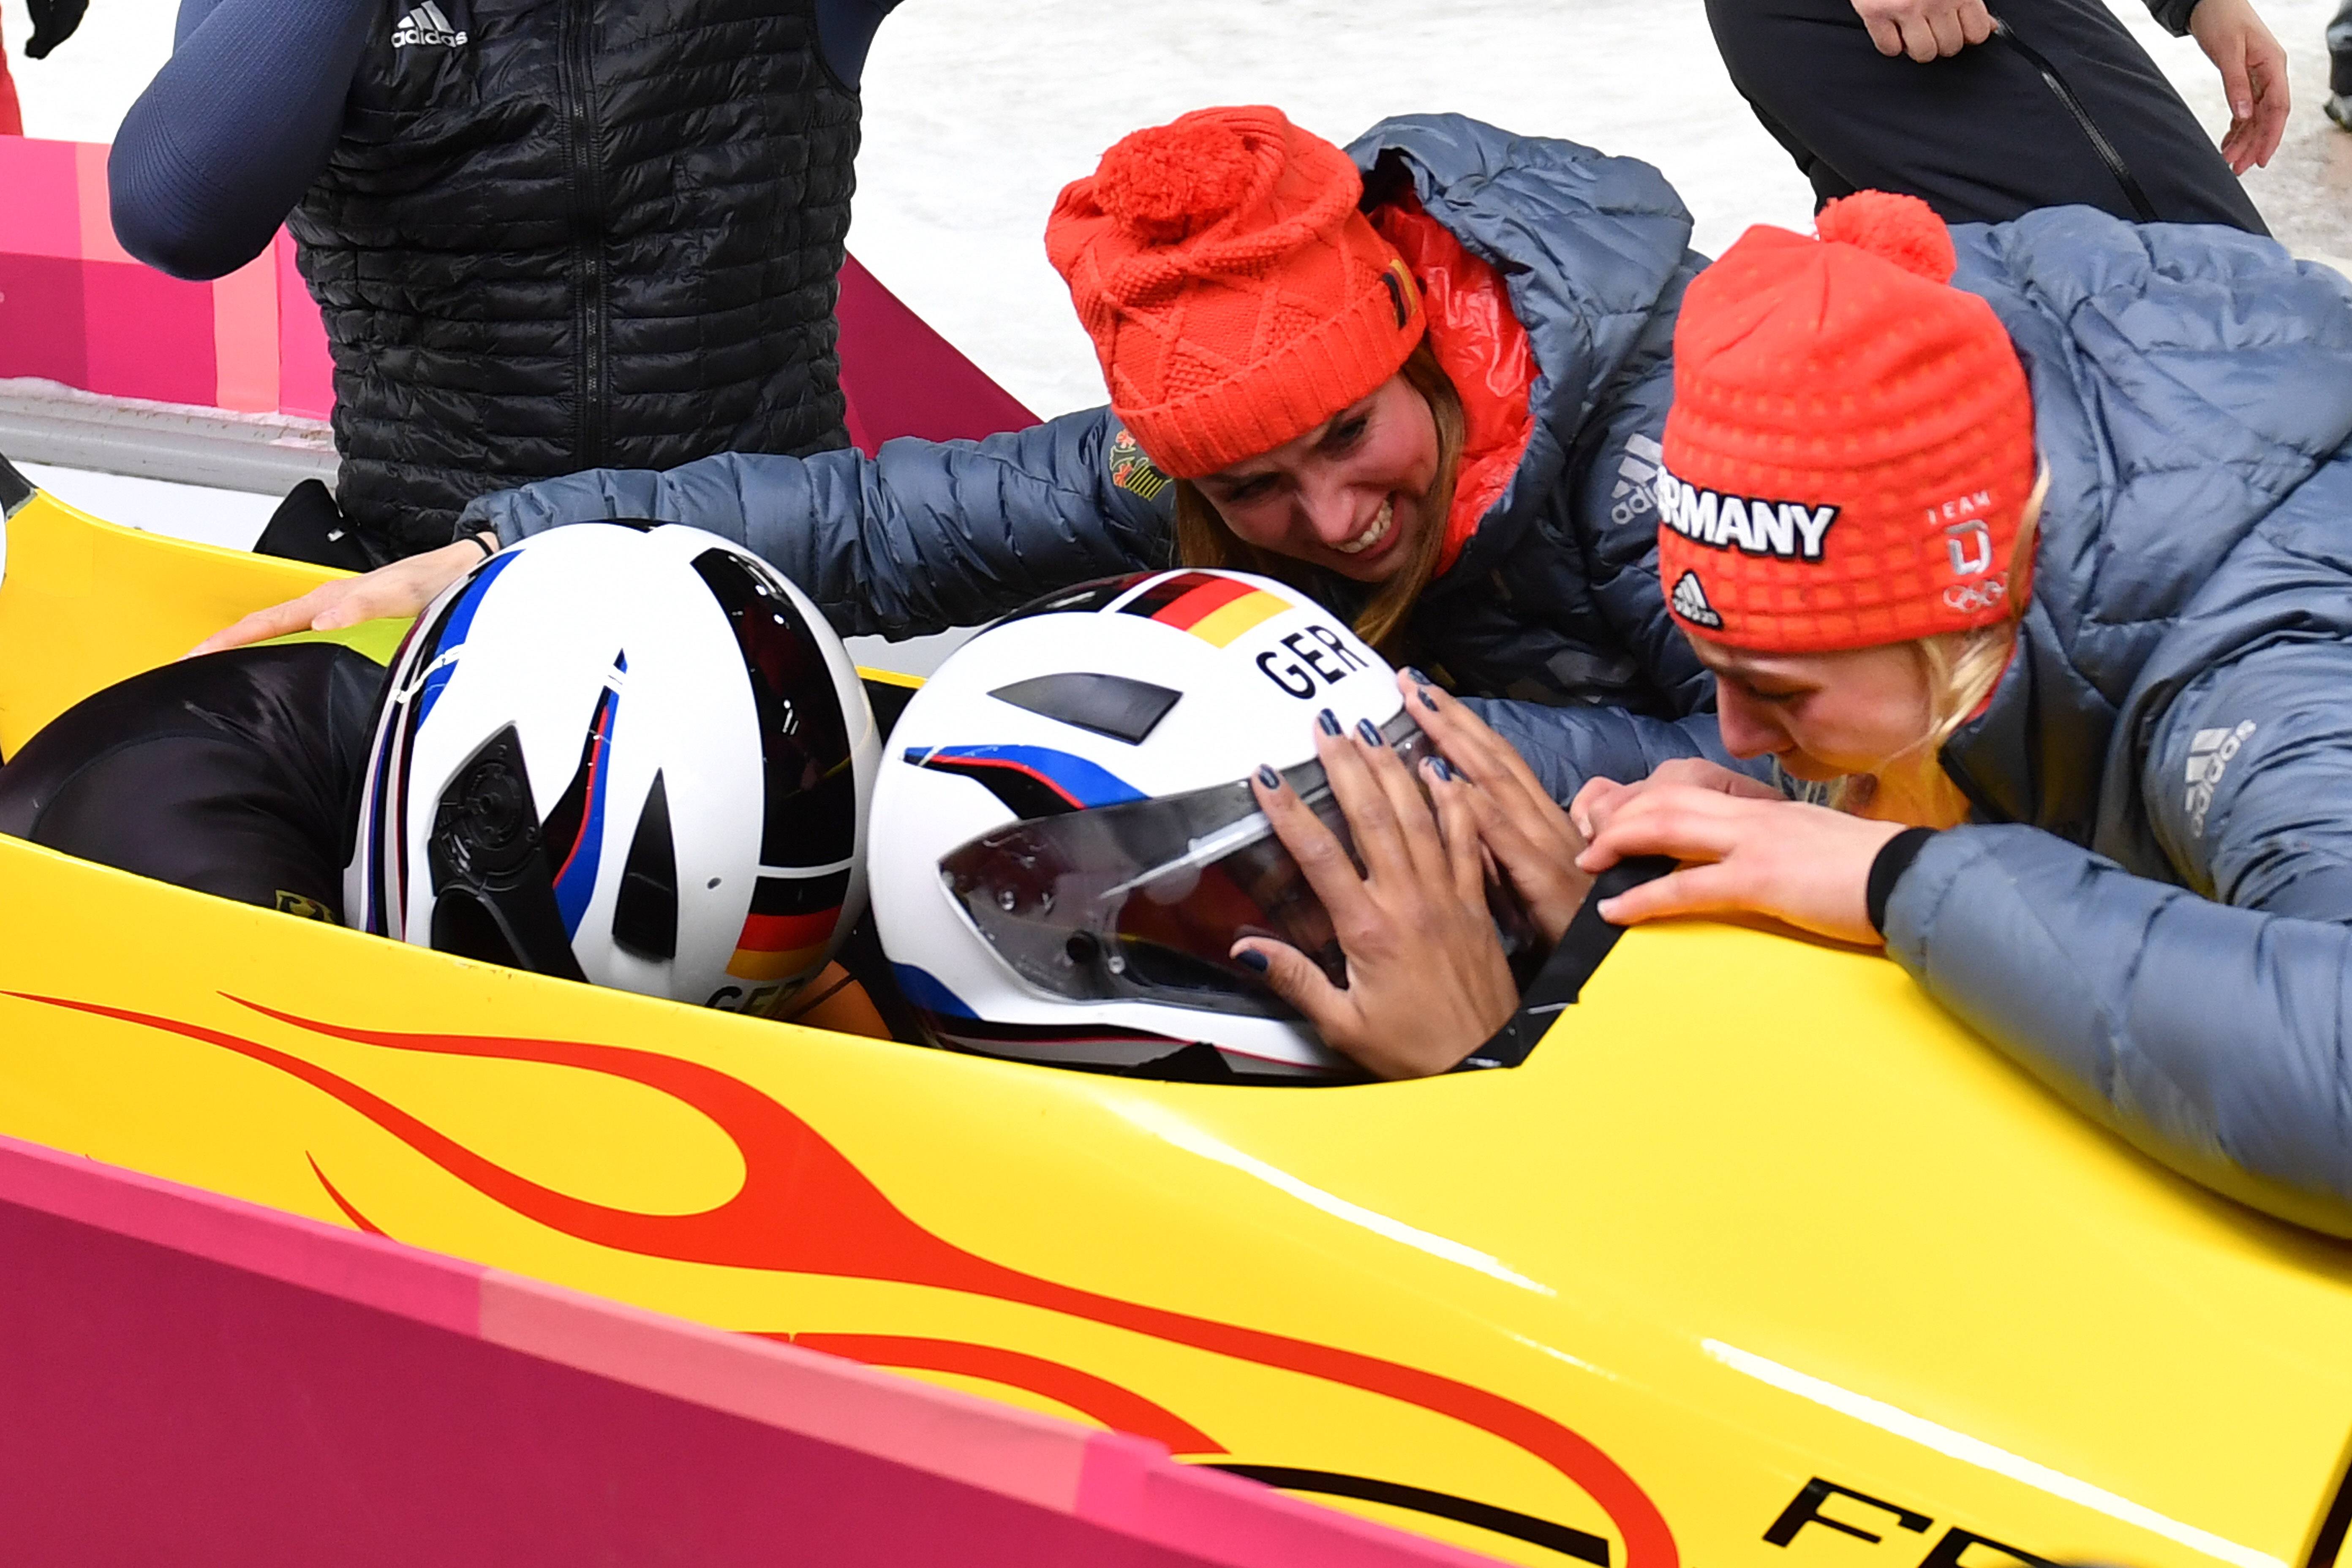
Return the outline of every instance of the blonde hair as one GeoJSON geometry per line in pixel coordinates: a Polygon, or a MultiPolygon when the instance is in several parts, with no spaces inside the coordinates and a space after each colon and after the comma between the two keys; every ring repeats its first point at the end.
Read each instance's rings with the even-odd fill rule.
{"type": "MultiPolygon", "coordinates": [[[[1970,803],[1940,765],[1941,748],[1982,708],[2010,665],[2019,622],[2028,604],[2040,515],[2049,484],[2049,469],[2042,468],[2022,510],[2011,559],[2005,616],[1998,622],[1965,630],[1937,634],[1908,643],[1921,663],[1927,696],[1927,725],[1919,739],[1881,766],[1880,773],[1906,763],[1925,771],[1933,806],[1950,816],[1964,817],[1970,803]]],[[[1878,773],[1841,779],[1831,790],[1829,804],[1849,812],[1861,812],[1875,793],[1878,773]]]]}
{"type": "MultiPolygon", "coordinates": [[[[1365,641],[1389,656],[1415,601],[1433,574],[1445,537],[1466,437],[1466,422],[1460,396],[1424,338],[1412,351],[1399,373],[1427,404],[1437,429],[1438,462],[1433,482],[1419,500],[1422,532],[1403,567],[1377,587],[1353,621],[1353,630],[1365,641]]],[[[1239,539],[1194,483],[1175,480],[1174,516],[1179,559],[1183,565],[1245,570],[1309,589],[1303,563],[1239,539]]]]}

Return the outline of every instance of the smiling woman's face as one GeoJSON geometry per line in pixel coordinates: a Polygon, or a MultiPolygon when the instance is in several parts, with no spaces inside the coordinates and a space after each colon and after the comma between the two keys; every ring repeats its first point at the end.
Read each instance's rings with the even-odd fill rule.
{"type": "Polygon", "coordinates": [[[1426,400],[1400,374],[1320,426],[1281,447],[1193,482],[1235,535],[1260,549],[1319,566],[1361,583],[1382,582],[1413,560],[1424,529],[1443,523],[1422,516],[1423,497],[1435,481],[1440,459],[1436,423],[1426,400]]]}
{"type": "Polygon", "coordinates": [[[1873,773],[1918,745],[1930,725],[1930,700],[1926,668],[1917,649],[1908,643],[1840,652],[1794,655],[1759,654],[1729,647],[1685,633],[1700,659],[1717,677],[1719,730],[1727,749],[1742,759],[1772,754],[1790,776],[1822,784],[1850,774],[1873,773]]]}

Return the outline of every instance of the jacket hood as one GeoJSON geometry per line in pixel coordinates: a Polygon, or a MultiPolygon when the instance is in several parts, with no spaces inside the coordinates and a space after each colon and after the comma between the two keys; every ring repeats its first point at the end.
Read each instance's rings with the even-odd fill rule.
{"type": "Polygon", "coordinates": [[[2019,651],[1984,712],[1946,745],[1944,764],[1987,816],[2029,823],[2111,854],[2137,828],[2136,745],[2182,684],[2265,630],[2261,616],[2209,612],[2244,595],[2231,557],[2352,436],[2352,285],[2326,267],[2294,261],[2277,243],[2217,226],[2133,225],[2086,207],[2045,210],[2001,226],[1956,226],[1957,284],[1988,300],[2011,334],[2030,374],[2039,449],[2051,475],[2019,651]]]}
{"type": "Polygon", "coordinates": [[[1427,214],[1504,276],[1512,310],[1529,336],[1538,373],[1529,397],[1536,426],[1514,477],[1442,581],[1480,581],[1531,529],[1567,475],[1576,446],[1613,381],[1629,365],[1661,308],[1670,313],[1678,296],[1692,225],[1688,212],[1663,174],[1651,165],[1564,141],[1517,136],[1457,114],[1399,116],[1378,122],[1348,148],[1364,176],[1368,206],[1408,186],[1427,214]]]}

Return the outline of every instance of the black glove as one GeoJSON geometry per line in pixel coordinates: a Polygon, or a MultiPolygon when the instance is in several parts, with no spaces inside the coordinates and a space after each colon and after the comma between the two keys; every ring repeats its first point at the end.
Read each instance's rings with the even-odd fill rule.
{"type": "Polygon", "coordinates": [[[72,36],[79,25],[87,10],[88,0],[28,0],[28,8],[35,29],[24,50],[28,58],[38,60],[72,36]]]}

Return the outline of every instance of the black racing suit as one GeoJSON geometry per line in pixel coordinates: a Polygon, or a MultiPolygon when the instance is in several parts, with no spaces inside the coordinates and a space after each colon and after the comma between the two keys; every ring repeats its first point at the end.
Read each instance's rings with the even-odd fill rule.
{"type": "MultiPolygon", "coordinates": [[[[2006,31],[1954,56],[1926,63],[1880,54],[1849,0],[1706,0],[1709,21],[1730,76],[1769,132],[1789,150],[1822,203],[1866,187],[1917,195],[1948,222],[2005,222],[2039,207],[2086,204],[2128,220],[2224,224],[2263,235],[2267,228],[2210,138],[2147,55],[2101,0],[1991,0],[2006,31]]],[[[2155,0],[2150,8],[2174,33],[2184,31],[2195,0],[2155,0]]],[[[2337,66],[2339,84],[2352,70],[2349,61],[2337,66]]]]}
{"type": "MultiPolygon", "coordinates": [[[[60,852],[194,890],[331,922],[340,922],[344,867],[349,863],[384,669],[341,647],[311,644],[241,648],[161,667],[98,692],[48,723],[0,769],[0,831],[60,852]]],[[[900,1039],[920,1039],[919,1027],[896,990],[868,911],[837,953],[900,1039]]]]}
{"type": "Polygon", "coordinates": [[[41,730],[0,771],[0,831],[56,850],[196,890],[331,921],[340,920],[342,883],[383,669],[369,658],[341,647],[314,644],[244,648],[163,666],[90,696],[41,730]]]}

